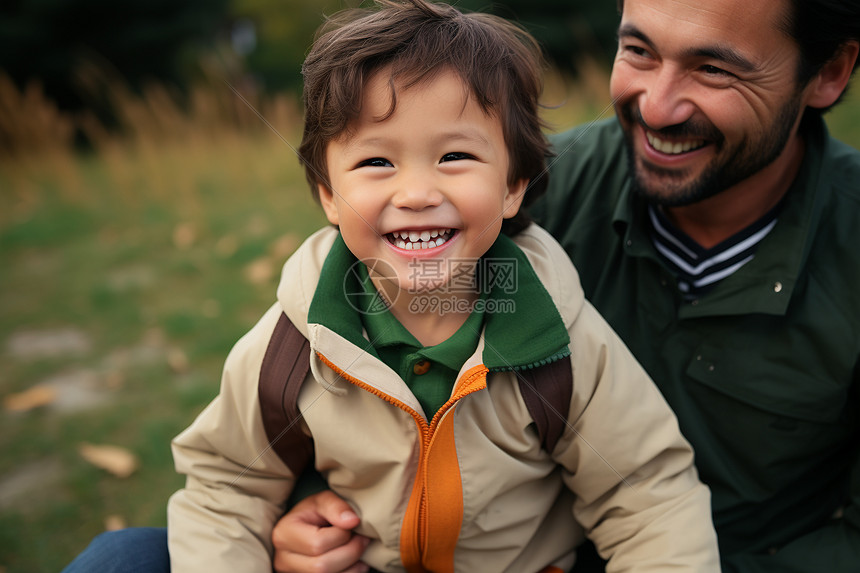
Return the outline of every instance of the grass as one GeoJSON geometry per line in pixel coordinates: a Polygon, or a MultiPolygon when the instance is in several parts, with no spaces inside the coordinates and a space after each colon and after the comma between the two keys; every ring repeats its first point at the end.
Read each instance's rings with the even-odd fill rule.
{"type": "MultiPolygon", "coordinates": [[[[59,376],[86,379],[106,403],[81,411],[59,411],[51,405],[25,412],[4,411],[0,418],[0,494],[11,476],[28,468],[32,487],[0,503],[0,573],[58,571],[103,530],[109,516],[119,516],[130,526],[164,526],[166,500],[184,481],[174,473],[168,444],[217,393],[221,365],[232,344],[272,304],[280,266],[302,238],[325,223],[318,207],[312,202],[293,151],[265,127],[224,85],[197,90],[188,109],[181,110],[166,91],[154,87],[138,99],[115,87],[113,91],[127,127],[126,138],[109,136],[90,120],[81,120],[98,145],[94,153],[80,154],[71,151],[67,117],[55,123],[44,118],[59,117],[36,91],[18,95],[0,80],[0,130],[24,135],[26,142],[9,150],[0,167],[0,394],[3,398],[59,376]],[[142,465],[134,475],[122,480],[85,462],[76,451],[81,442],[120,445],[136,453],[142,465]],[[53,355],[27,357],[12,352],[13,341],[24,332],[35,336],[70,331],[83,346],[53,355]]],[[[606,73],[591,68],[575,86],[550,76],[547,91],[547,119],[557,128],[607,115],[606,73]]],[[[252,101],[293,146],[298,142],[299,116],[296,104],[287,98],[252,101]]],[[[834,134],[860,147],[860,104],[851,98],[829,117],[834,134]]]]}
{"type": "MultiPolygon", "coordinates": [[[[168,135],[147,125],[175,113],[168,100],[154,98],[125,102],[142,114],[128,139],[118,139],[102,134],[96,152],[82,155],[61,146],[32,149],[0,164],[0,343],[4,367],[0,376],[0,396],[6,397],[57,377],[86,377],[105,404],[82,411],[60,411],[51,405],[26,412],[4,412],[0,418],[0,489],[9,487],[9,477],[27,469],[35,486],[0,505],[0,570],[7,572],[59,571],[104,527],[108,516],[120,516],[129,526],[164,525],[166,500],[183,482],[173,471],[169,443],[217,393],[221,366],[231,346],[273,302],[280,265],[305,236],[324,224],[292,150],[266,128],[219,117],[215,125],[199,119],[168,135]],[[142,464],[133,476],[122,480],[85,462],[76,451],[81,442],[118,445],[133,451],[142,464]],[[39,335],[70,331],[84,348],[33,358],[13,352],[13,340],[22,334],[39,335]],[[151,108],[148,116],[140,111],[145,103],[151,108]]],[[[283,99],[281,116],[270,108],[265,112],[288,141],[298,142],[299,114],[283,99]]]]}

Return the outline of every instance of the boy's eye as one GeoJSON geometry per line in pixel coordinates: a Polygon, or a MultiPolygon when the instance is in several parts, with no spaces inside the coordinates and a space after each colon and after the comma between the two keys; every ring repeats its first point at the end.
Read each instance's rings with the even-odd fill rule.
{"type": "Polygon", "coordinates": [[[474,159],[473,155],[463,152],[450,152],[452,153],[447,153],[440,159],[440,163],[444,162],[461,160],[468,159],[474,159]]]}
{"type": "Polygon", "coordinates": [[[378,157],[374,157],[360,161],[357,165],[357,167],[390,167],[394,165],[386,159],[378,157]]]}

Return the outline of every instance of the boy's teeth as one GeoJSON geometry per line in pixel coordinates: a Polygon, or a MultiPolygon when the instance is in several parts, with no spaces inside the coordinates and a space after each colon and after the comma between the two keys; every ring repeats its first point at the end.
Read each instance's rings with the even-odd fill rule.
{"type": "Polygon", "coordinates": [[[391,234],[392,242],[399,248],[407,250],[419,250],[433,248],[443,244],[452,236],[452,229],[433,229],[435,230],[413,231],[396,231],[391,234]]]}

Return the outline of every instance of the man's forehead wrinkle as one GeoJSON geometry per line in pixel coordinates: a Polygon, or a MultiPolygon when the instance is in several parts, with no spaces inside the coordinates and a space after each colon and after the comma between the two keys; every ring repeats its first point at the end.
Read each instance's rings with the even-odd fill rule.
{"type": "MultiPolygon", "coordinates": [[[[759,68],[760,62],[755,62],[738,47],[723,41],[726,31],[719,22],[732,22],[744,17],[740,5],[734,5],[731,9],[722,11],[699,5],[693,5],[683,0],[669,0],[667,5],[649,6],[650,10],[662,16],[660,21],[676,21],[690,24],[696,28],[710,31],[717,40],[712,44],[702,43],[692,44],[681,52],[684,57],[707,57],[728,63],[744,72],[752,72],[759,68]]],[[[635,22],[625,24],[619,29],[619,33],[626,33],[638,37],[652,45],[656,44],[653,37],[639,29],[635,22]]],[[[705,38],[705,34],[695,34],[697,41],[705,38]]]]}
{"type": "Polygon", "coordinates": [[[718,33],[725,32],[721,28],[709,22],[715,21],[735,21],[739,18],[743,18],[745,13],[739,5],[734,9],[729,10],[728,13],[696,3],[692,3],[682,0],[669,0],[669,6],[664,8],[659,6],[651,6],[652,10],[671,20],[680,21],[702,28],[706,28],[718,33]]]}

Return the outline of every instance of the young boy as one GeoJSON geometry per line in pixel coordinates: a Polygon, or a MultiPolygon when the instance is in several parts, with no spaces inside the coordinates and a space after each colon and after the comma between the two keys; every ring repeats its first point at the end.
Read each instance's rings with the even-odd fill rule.
{"type": "Polygon", "coordinates": [[[268,440],[258,390],[261,366],[282,314],[310,343],[310,369],[297,398],[303,432],[313,440],[313,463],[333,490],[352,504],[362,521],[357,531],[371,540],[362,560],[378,571],[538,572],[568,570],[585,530],[615,571],[719,571],[716,540],[711,524],[708,490],[696,479],[692,453],[667,405],[620,341],[584,299],[577,275],[562,249],[542,230],[529,224],[519,208],[541,189],[547,146],[537,114],[541,67],[540,52],[528,35],[508,22],[481,14],[464,15],[452,7],[414,1],[382,2],[376,11],[345,12],[329,22],[315,42],[304,66],[306,125],[300,152],[311,185],[333,227],[317,232],[286,262],[276,303],[228,356],[220,395],[174,443],[174,457],[188,484],[170,500],[168,532],[172,571],[272,571],[270,534],[297,477],[268,440]],[[574,374],[572,397],[556,415],[565,423],[560,438],[548,447],[536,433],[522,372],[546,372],[546,364],[574,374]]]}

